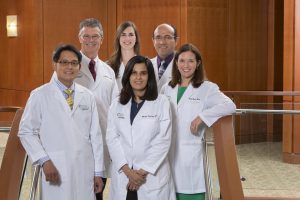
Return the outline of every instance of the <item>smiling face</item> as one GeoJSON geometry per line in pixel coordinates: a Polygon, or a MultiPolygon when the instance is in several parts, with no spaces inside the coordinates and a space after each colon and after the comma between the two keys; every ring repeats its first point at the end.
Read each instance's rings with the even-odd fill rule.
{"type": "Polygon", "coordinates": [[[136,37],[135,32],[133,28],[133,27],[130,26],[128,27],[121,33],[120,38],[120,45],[122,50],[127,50],[132,49],[132,51],[136,42],[136,37]]]}
{"type": "Polygon", "coordinates": [[[174,36],[174,29],[169,25],[164,24],[157,27],[154,32],[153,38],[153,42],[155,49],[157,53],[160,58],[164,59],[169,55],[175,51],[175,49],[177,42],[176,38],[174,36]]]}
{"type": "Polygon", "coordinates": [[[102,43],[103,39],[100,29],[97,27],[84,27],[80,30],[79,37],[79,41],[81,44],[81,49],[82,53],[88,57],[88,58],[93,59],[97,57],[98,53],[99,50],[102,43]]]}
{"type": "Polygon", "coordinates": [[[75,53],[74,52],[65,50],[66,51],[62,51],[58,60],[58,62],[54,63],[53,64],[53,68],[57,75],[58,80],[62,83],[67,87],[69,88],[73,83],[73,81],[77,76],[79,72],[80,68],[80,65],[77,57],[75,53]]]}
{"type": "Polygon", "coordinates": [[[146,65],[143,63],[139,63],[135,64],[132,72],[130,76],[130,84],[135,95],[140,97],[145,93],[146,85],[147,87],[148,77],[148,73],[146,65]]]}
{"type": "Polygon", "coordinates": [[[181,75],[181,78],[182,82],[191,82],[189,81],[193,78],[195,71],[200,64],[200,61],[197,61],[194,53],[190,51],[185,51],[187,52],[183,52],[178,56],[178,60],[176,63],[178,67],[178,69],[181,75]]]}

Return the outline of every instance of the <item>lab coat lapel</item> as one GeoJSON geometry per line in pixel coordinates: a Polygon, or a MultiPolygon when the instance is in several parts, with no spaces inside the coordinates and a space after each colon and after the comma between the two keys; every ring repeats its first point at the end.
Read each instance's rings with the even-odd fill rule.
{"type": "Polygon", "coordinates": [[[145,116],[149,114],[149,110],[147,110],[148,104],[149,102],[145,100],[144,104],[143,105],[140,109],[136,116],[134,121],[137,120],[138,120],[142,117],[140,116],[145,116]]]}
{"type": "Polygon", "coordinates": [[[104,77],[103,73],[100,72],[104,71],[100,69],[101,65],[100,64],[100,60],[98,59],[94,60],[96,61],[96,66],[95,64],[96,70],[96,80],[94,81],[93,77],[92,80],[94,83],[91,88],[91,90],[95,90],[100,84],[102,79],[103,81],[104,77]]]}
{"type": "Polygon", "coordinates": [[[54,81],[54,79],[50,81],[51,85],[50,89],[51,91],[49,92],[53,93],[54,98],[59,102],[59,106],[60,104],[62,111],[63,109],[65,113],[70,113],[70,111],[71,111],[69,106],[65,98],[62,93],[59,89],[54,81]]]}
{"type": "Polygon", "coordinates": [[[81,99],[82,101],[83,95],[83,91],[80,87],[79,88],[77,84],[75,84],[75,92],[74,99],[74,103],[72,111],[72,115],[74,113],[80,103],[81,99]]]}
{"type": "Polygon", "coordinates": [[[81,61],[86,63],[84,63],[83,62],[82,67],[79,74],[80,77],[80,73],[82,73],[87,76],[90,81],[94,82],[93,76],[92,75],[88,67],[89,67],[89,63],[85,60],[81,61]]]}
{"type": "Polygon", "coordinates": [[[176,110],[177,110],[178,105],[177,104],[177,97],[178,89],[178,85],[175,86],[175,87],[171,89],[170,97],[168,97],[172,99],[170,99],[172,103],[173,101],[174,103],[176,110]]]}
{"type": "MultiPolygon", "coordinates": [[[[186,90],[178,103],[178,108],[179,108],[187,101],[189,97],[193,95],[193,91],[194,89],[192,85],[190,84],[189,84],[186,90]]],[[[177,87],[176,94],[178,94],[178,89],[177,87]]],[[[177,98],[177,96],[175,97],[177,98]]],[[[175,100],[177,101],[177,99],[175,100]]]]}

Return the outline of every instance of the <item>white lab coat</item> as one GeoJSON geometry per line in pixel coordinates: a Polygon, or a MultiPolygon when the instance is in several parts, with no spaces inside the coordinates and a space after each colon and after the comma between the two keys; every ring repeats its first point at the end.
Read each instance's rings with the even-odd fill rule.
{"type": "Polygon", "coordinates": [[[162,87],[172,79],[172,72],[174,57],[167,67],[161,78],[162,79],[159,79],[158,74],[158,68],[157,61],[157,57],[155,57],[151,59],[151,61],[153,65],[156,78],[157,82],[158,91],[160,91],[162,87]]]}
{"type": "Polygon", "coordinates": [[[131,126],[130,122],[131,100],[125,105],[120,104],[118,98],[114,101],[110,108],[108,120],[108,125],[106,138],[109,150],[112,160],[112,175],[110,193],[110,200],[126,200],[128,179],[125,174],[119,169],[127,163],[130,168],[137,169],[143,169],[149,172],[147,176],[146,181],[138,190],[138,199],[145,200],[176,200],[173,180],[171,175],[170,166],[167,156],[170,147],[171,139],[171,115],[170,104],[167,98],[162,94],[154,101],[145,101],[135,118],[131,126]]]}
{"type": "Polygon", "coordinates": [[[94,175],[95,171],[104,171],[103,150],[103,146],[101,132],[98,120],[98,115],[94,98],[91,92],[79,85],[75,84],[75,92],[73,110],[70,109],[65,98],[53,80],[52,81],[32,91],[25,108],[20,124],[19,135],[21,142],[32,161],[35,165],[38,160],[48,155],[60,174],[61,184],[58,186],[45,181],[44,173],[42,173],[42,199],[45,200],[78,200],[87,199],[92,200],[95,198],[94,189],[94,175]]]}
{"type": "Polygon", "coordinates": [[[107,118],[109,106],[111,105],[113,99],[117,97],[119,94],[118,86],[117,85],[114,72],[111,67],[97,57],[95,60],[96,64],[96,80],[95,82],[90,72],[88,67],[90,59],[83,54],[82,55],[81,69],[78,76],[75,80],[75,82],[91,90],[95,97],[99,115],[100,125],[102,133],[104,144],[104,157],[105,167],[107,170],[103,177],[109,177],[110,163],[110,159],[105,139],[107,123],[107,118]]]}
{"type": "Polygon", "coordinates": [[[125,70],[125,66],[124,66],[123,62],[122,62],[119,69],[119,73],[116,79],[119,91],[121,91],[122,87],[122,78],[125,70]]]}
{"type": "Polygon", "coordinates": [[[189,194],[205,192],[205,181],[203,163],[203,157],[202,153],[204,132],[207,126],[209,127],[222,116],[229,115],[235,112],[235,104],[226,96],[220,91],[217,85],[206,80],[199,88],[195,88],[190,84],[177,105],[177,101],[178,85],[172,89],[167,83],[162,89],[161,92],[167,96],[171,102],[173,117],[173,139],[170,152],[170,161],[172,168],[175,185],[177,193],[182,193],[189,194]],[[190,128],[191,122],[199,115],[203,122],[199,129],[198,134],[194,135],[191,133],[190,128]]]}

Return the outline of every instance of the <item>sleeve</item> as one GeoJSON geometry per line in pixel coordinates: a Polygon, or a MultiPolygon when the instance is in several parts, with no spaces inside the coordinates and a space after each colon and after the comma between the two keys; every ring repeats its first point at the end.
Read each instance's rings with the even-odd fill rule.
{"type": "Polygon", "coordinates": [[[119,103],[115,100],[113,104],[111,106],[108,113],[108,120],[106,136],[106,140],[110,156],[112,160],[112,162],[117,169],[120,170],[123,165],[128,164],[126,159],[125,154],[121,145],[120,136],[120,135],[117,130],[116,126],[116,122],[114,116],[116,115],[117,103],[119,103]]]}
{"type": "Polygon", "coordinates": [[[20,122],[18,135],[23,146],[27,154],[28,154],[32,161],[35,166],[36,163],[37,165],[39,160],[43,158],[48,157],[47,153],[45,151],[40,139],[40,128],[42,123],[43,117],[42,111],[41,100],[39,97],[38,92],[34,91],[33,91],[30,96],[25,107],[24,112],[23,114],[20,122]]]}
{"type": "Polygon", "coordinates": [[[143,169],[148,172],[152,174],[155,174],[159,167],[164,161],[167,157],[171,143],[172,126],[171,121],[172,116],[171,113],[170,104],[168,100],[165,96],[160,95],[162,101],[159,107],[159,126],[157,134],[152,138],[151,143],[148,150],[145,156],[144,162],[141,167],[143,169]]]}
{"type": "Polygon", "coordinates": [[[212,83],[209,87],[208,92],[206,96],[205,102],[204,109],[199,115],[203,122],[209,127],[220,118],[224,116],[230,115],[234,113],[235,113],[236,106],[235,105],[230,98],[225,95],[220,91],[218,86],[217,85],[212,83]]]}
{"type": "Polygon", "coordinates": [[[91,108],[92,106],[91,112],[92,110],[91,116],[92,114],[91,126],[90,133],[91,141],[93,152],[95,163],[95,172],[99,174],[99,173],[103,173],[105,171],[104,160],[104,150],[102,136],[101,130],[100,128],[98,114],[95,100],[93,96],[91,94],[92,99],[91,108]]]}

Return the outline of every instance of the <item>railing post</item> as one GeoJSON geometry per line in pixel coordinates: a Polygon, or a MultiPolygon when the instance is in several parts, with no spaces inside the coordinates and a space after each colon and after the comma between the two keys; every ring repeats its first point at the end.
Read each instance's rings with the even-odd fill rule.
{"type": "Polygon", "coordinates": [[[221,193],[223,200],[244,200],[244,196],[241,182],[240,177],[238,165],[235,145],[233,123],[232,116],[227,116],[219,119],[213,126],[214,139],[216,156],[216,160],[219,180],[221,193]]]}

